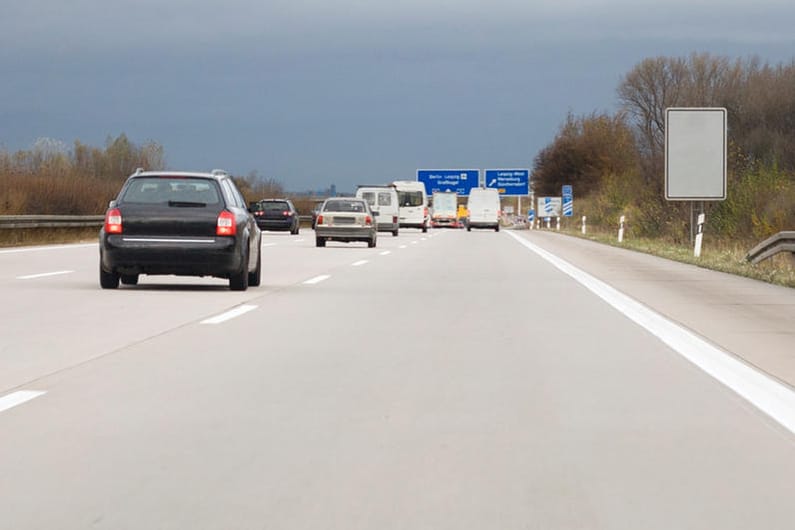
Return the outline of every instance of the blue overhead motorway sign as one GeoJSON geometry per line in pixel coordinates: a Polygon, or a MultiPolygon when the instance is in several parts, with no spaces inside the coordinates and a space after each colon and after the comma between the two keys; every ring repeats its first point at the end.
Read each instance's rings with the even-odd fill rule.
{"type": "Polygon", "coordinates": [[[424,183],[428,196],[437,191],[451,191],[456,193],[461,196],[468,196],[471,189],[479,187],[479,181],[480,171],[477,169],[452,169],[430,170],[417,169],[417,181],[424,183]]]}
{"type": "Polygon", "coordinates": [[[501,196],[525,196],[529,194],[529,169],[487,169],[485,172],[485,183],[486,187],[498,189],[501,196]]]}

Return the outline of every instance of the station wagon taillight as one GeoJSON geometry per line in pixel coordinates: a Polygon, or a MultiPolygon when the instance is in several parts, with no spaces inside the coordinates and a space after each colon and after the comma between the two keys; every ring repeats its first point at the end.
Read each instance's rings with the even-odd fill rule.
{"type": "Polygon", "coordinates": [[[107,211],[105,219],[105,226],[104,224],[105,233],[110,234],[122,234],[122,218],[120,210],[116,208],[114,208],[107,211]]]}
{"type": "Polygon", "coordinates": [[[324,220],[322,215],[318,215],[316,219],[316,224],[323,224],[324,220]]]}
{"type": "Polygon", "coordinates": [[[236,227],[235,216],[230,212],[226,210],[221,211],[217,219],[216,235],[221,236],[234,236],[236,233],[236,227]]]}
{"type": "Polygon", "coordinates": [[[285,217],[289,217],[292,216],[292,212],[288,211],[284,211],[283,214],[285,217]]]}
{"type": "Polygon", "coordinates": [[[368,225],[372,225],[372,220],[371,216],[367,215],[365,218],[365,224],[368,225]]]}

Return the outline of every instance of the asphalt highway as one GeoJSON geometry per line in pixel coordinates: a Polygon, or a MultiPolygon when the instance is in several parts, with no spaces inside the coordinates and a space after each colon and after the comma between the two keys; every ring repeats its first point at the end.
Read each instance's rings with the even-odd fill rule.
{"type": "Polygon", "coordinates": [[[795,424],[792,420],[795,292],[553,234],[509,231],[403,230],[398,238],[380,233],[377,248],[339,242],[315,249],[312,231],[297,235],[263,233],[263,286],[230,293],[225,280],[143,276],[139,286],[99,289],[97,244],[0,250],[0,529],[595,529],[790,529],[795,518],[795,424]]]}

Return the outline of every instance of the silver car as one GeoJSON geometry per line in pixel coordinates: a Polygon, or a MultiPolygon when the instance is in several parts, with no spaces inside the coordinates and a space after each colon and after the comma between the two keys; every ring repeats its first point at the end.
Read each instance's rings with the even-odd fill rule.
{"type": "Polygon", "coordinates": [[[326,199],[321,207],[317,217],[315,229],[317,247],[324,247],[327,241],[339,241],[344,242],[363,241],[368,243],[368,247],[372,248],[376,246],[377,236],[375,217],[378,213],[371,211],[368,204],[365,200],[353,197],[336,197],[326,199]]]}

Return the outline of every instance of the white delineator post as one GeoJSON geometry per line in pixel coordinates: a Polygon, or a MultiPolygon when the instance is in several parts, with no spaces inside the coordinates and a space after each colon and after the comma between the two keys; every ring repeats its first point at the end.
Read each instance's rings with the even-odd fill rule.
{"type": "Polygon", "coordinates": [[[620,218],[620,225],[618,235],[618,241],[619,243],[623,242],[624,232],[625,216],[622,215],[620,218]]]}
{"type": "Polygon", "coordinates": [[[556,217],[556,230],[560,230],[560,216],[556,217]]]}
{"type": "Polygon", "coordinates": [[[695,239],[694,257],[698,258],[700,257],[702,248],[703,231],[703,227],[705,220],[705,214],[701,213],[698,217],[697,224],[697,231],[695,239]]]}
{"type": "Polygon", "coordinates": [[[587,234],[586,233],[586,216],[582,216],[582,223],[581,230],[583,235],[587,234]]]}

